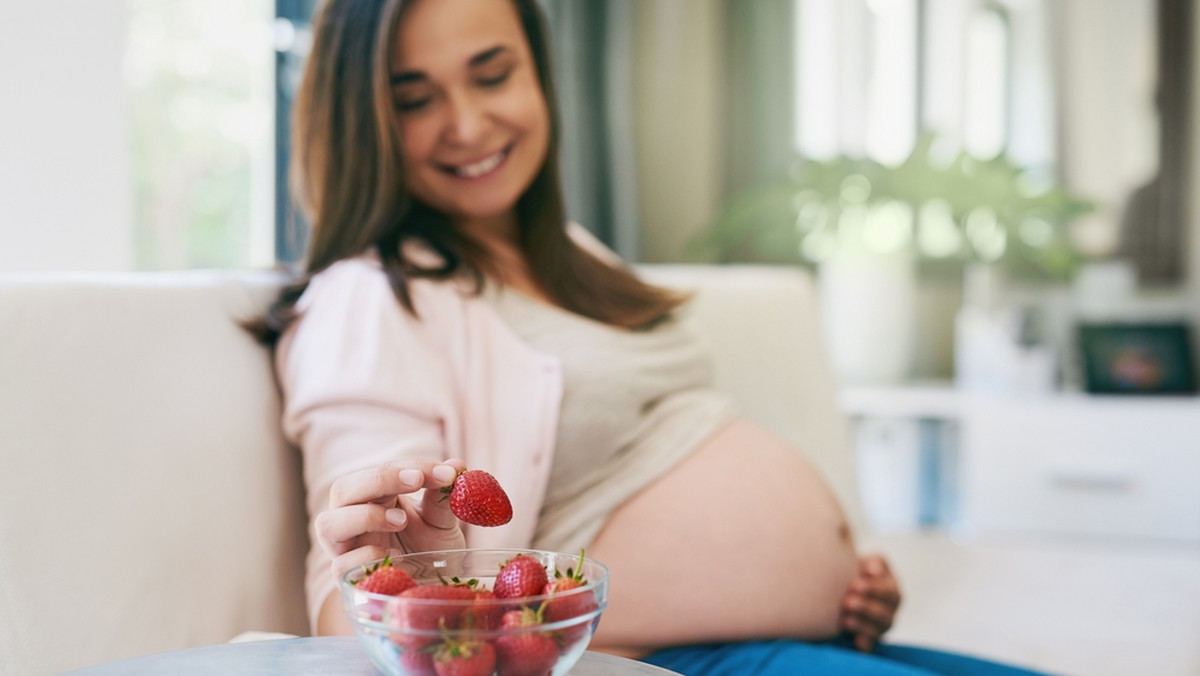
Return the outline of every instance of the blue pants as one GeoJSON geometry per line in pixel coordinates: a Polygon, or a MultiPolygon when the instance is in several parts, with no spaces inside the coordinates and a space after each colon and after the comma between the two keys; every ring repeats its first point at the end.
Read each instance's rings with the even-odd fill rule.
{"type": "Polygon", "coordinates": [[[648,656],[642,661],[688,676],[934,676],[1032,676],[1037,672],[956,654],[921,648],[879,644],[871,655],[858,652],[847,643],[837,642],[810,643],[794,640],[773,640],[689,646],[667,649],[648,656]]]}

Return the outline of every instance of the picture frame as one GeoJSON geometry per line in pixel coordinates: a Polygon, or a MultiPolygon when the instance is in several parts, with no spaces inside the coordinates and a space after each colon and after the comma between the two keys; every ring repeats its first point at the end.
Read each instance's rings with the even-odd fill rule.
{"type": "Polygon", "coordinates": [[[1198,393],[1189,325],[1181,322],[1165,323],[1131,323],[1081,324],[1078,329],[1085,388],[1091,394],[1159,395],[1193,395],[1198,393]]]}

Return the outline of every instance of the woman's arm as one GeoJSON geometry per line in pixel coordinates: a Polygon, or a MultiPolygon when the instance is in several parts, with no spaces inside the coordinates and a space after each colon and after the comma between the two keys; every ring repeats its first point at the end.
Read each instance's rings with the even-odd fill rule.
{"type": "Polygon", "coordinates": [[[449,459],[442,417],[450,381],[444,358],[437,357],[425,325],[401,308],[381,271],[368,261],[344,261],[315,277],[297,307],[301,315],[281,340],[277,356],[278,373],[284,400],[283,428],[288,439],[302,450],[312,545],[307,561],[306,591],[313,630],[326,630],[330,597],[337,597],[336,576],[369,560],[404,551],[463,546],[463,533],[445,505],[437,503],[438,489],[449,484],[463,467],[462,461],[449,459]]]}

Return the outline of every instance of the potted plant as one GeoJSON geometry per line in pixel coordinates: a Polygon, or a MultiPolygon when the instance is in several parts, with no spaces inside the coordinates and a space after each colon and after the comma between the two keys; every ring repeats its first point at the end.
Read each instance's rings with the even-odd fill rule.
{"type": "Polygon", "coordinates": [[[731,198],[714,223],[689,245],[689,258],[721,262],[790,263],[818,268],[823,321],[836,370],[848,381],[892,381],[906,377],[915,338],[916,278],[962,276],[964,267],[1001,268],[1009,278],[1065,282],[1085,260],[1070,244],[1070,223],[1094,207],[1045,174],[1023,168],[1004,155],[982,160],[962,152],[939,162],[935,136],[925,135],[903,162],[892,167],[870,159],[842,156],[828,160],[798,159],[787,178],[755,186],[731,198]]]}
{"type": "Polygon", "coordinates": [[[762,262],[816,264],[840,253],[889,254],[905,248],[920,262],[923,273],[938,274],[972,262],[997,263],[1018,278],[1067,280],[1084,260],[1070,244],[1069,223],[1094,207],[1045,174],[1019,166],[1004,154],[984,161],[961,151],[945,162],[936,160],[936,136],[924,135],[904,162],[892,167],[870,159],[841,156],[828,160],[798,159],[788,177],[752,187],[730,199],[715,221],[689,245],[689,257],[728,262],[762,262]]]}

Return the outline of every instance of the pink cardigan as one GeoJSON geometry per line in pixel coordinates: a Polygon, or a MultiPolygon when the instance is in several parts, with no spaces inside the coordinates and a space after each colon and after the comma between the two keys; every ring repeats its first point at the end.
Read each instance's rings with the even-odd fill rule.
{"type": "Polygon", "coordinates": [[[468,467],[491,471],[513,499],[514,519],[504,527],[465,529],[469,547],[522,547],[530,545],[542,504],[553,453],[562,388],[561,371],[557,359],[532,350],[508,328],[485,301],[470,294],[458,283],[415,280],[409,286],[419,320],[406,312],[395,297],[374,254],[341,261],[315,276],[296,306],[300,316],[284,334],[276,352],[276,365],[284,400],[283,429],[288,440],[302,449],[312,545],[307,560],[306,590],[313,627],[320,604],[335,587],[328,556],[316,541],[311,518],[327,507],[330,483],[349,472],[407,458],[462,458],[468,467]]]}

